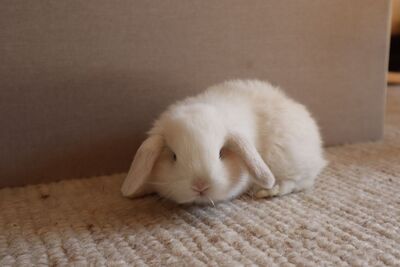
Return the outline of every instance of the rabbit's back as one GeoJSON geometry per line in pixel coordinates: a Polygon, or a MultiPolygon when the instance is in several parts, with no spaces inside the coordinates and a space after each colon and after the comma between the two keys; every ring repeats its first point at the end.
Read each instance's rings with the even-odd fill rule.
{"type": "Polygon", "coordinates": [[[326,164],[323,153],[322,142],[319,129],[315,120],[305,106],[291,99],[281,90],[268,83],[254,80],[244,81],[240,80],[230,81],[212,87],[207,90],[204,98],[218,106],[225,106],[224,110],[234,110],[236,109],[249,111],[252,115],[255,139],[254,137],[255,146],[278,180],[293,180],[302,185],[303,180],[308,184],[312,185],[314,180],[326,164]]]}

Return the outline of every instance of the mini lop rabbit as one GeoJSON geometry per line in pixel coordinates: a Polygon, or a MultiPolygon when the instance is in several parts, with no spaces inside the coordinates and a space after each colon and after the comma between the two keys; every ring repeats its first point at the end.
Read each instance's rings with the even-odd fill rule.
{"type": "Polygon", "coordinates": [[[235,80],[212,86],[203,93],[171,105],[155,122],[153,127],[149,132],[149,136],[138,149],[128,174],[122,186],[123,196],[136,197],[155,192],[178,203],[209,203],[231,199],[251,189],[257,197],[282,195],[312,187],[315,179],[326,164],[323,154],[322,143],[318,127],[304,106],[287,97],[281,90],[267,83],[254,80],[245,81],[235,80]]]}

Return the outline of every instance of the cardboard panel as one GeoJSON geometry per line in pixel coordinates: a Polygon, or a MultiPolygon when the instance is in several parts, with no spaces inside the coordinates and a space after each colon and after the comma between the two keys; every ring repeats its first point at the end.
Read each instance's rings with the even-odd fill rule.
{"type": "Polygon", "coordinates": [[[283,87],[290,95],[307,105],[318,120],[328,145],[379,139],[382,135],[385,76],[387,66],[389,1],[361,0],[288,1],[243,0],[197,1],[160,0],[148,1],[108,1],[104,0],[68,1],[39,0],[35,1],[5,0],[0,2],[0,128],[0,186],[25,184],[64,178],[77,177],[127,171],[136,149],[153,120],[169,103],[186,96],[194,94],[215,83],[232,78],[255,78],[268,80],[283,87]]]}

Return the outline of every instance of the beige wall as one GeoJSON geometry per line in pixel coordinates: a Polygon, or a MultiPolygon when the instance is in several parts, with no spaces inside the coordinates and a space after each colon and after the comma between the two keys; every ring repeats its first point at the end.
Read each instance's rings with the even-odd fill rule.
{"type": "Polygon", "coordinates": [[[126,171],[139,144],[154,118],[170,103],[178,99],[198,92],[214,83],[233,78],[252,78],[267,79],[284,88],[292,96],[308,106],[318,120],[328,145],[379,139],[382,135],[385,74],[387,67],[388,13],[389,1],[366,0],[280,1],[254,0],[187,1],[169,0],[139,1],[78,0],[64,1],[38,0],[34,1],[4,0],[0,2],[0,186],[21,184],[126,171]]]}
{"type": "Polygon", "coordinates": [[[395,34],[400,34],[400,0],[392,0],[392,33],[395,34]]]}

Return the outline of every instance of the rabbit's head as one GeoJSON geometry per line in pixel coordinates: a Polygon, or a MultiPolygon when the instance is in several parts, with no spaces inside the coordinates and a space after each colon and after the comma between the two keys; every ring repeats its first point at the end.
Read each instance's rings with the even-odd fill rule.
{"type": "Polygon", "coordinates": [[[266,188],[271,188],[275,181],[271,172],[258,153],[254,146],[243,136],[230,130],[224,122],[223,116],[212,105],[196,104],[173,106],[160,116],[149,133],[149,136],[142,144],[138,150],[126,179],[122,187],[122,192],[124,196],[136,197],[155,192],[178,203],[208,203],[230,199],[244,192],[252,181],[266,188]]]}

